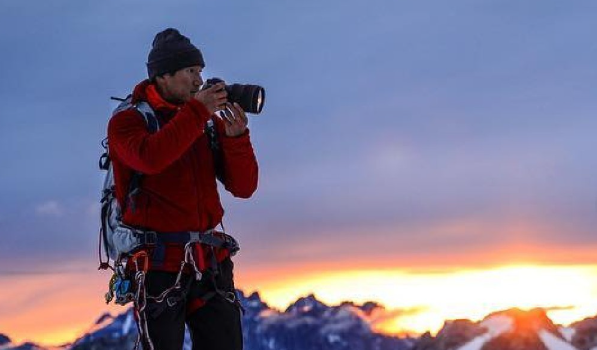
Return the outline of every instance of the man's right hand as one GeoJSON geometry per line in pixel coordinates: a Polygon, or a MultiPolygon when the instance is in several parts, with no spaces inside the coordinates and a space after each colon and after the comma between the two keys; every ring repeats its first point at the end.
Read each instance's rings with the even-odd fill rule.
{"type": "Polygon", "coordinates": [[[206,89],[199,91],[192,97],[202,103],[210,112],[212,114],[217,111],[222,109],[226,106],[227,98],[227,94],[225,90],[225,83],[218,83],[206,89]]]}

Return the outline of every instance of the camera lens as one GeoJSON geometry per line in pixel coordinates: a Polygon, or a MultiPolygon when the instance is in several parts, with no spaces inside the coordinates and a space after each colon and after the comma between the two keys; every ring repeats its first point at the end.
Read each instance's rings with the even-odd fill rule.
{"type": "MultiPolygon", "coordinates": [[[[258,85],[253,85],[234,84],[230,85],[225,85],[225,90],[227,93],[227,98],[228,102],[234,103],[234,102],[238,103],[245,112],[254,114],[258,114],[262,111],[265,101],[265,91],[263,87],[258,85]]],[[[216,84],[224,81],[218,78],[211,78],[206,81],[202,88],[202,89],[206,89],[216,84]]]]}
{"type": "Polygon", "coordinates": [[[247,113],[259,114],[263,108],[265,100],[265,92],[264,88],[258,85],[251,85],[233,84],[225,87],[228,94],[228,100],[231,102],[237,102],[247,113]]]}

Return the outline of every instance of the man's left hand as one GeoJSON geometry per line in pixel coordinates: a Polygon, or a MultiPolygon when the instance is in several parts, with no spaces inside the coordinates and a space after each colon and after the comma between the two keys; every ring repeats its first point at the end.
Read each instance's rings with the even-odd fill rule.
{"type": "Polygon", "coordinates": [[[232,104],[228,102],[225,109],[220,114],[225,123],[225,130],[226,136],[231,137],[236,137],[244,134],[247,129],[248,119],[243,109],[236,103],[232,104]]]}

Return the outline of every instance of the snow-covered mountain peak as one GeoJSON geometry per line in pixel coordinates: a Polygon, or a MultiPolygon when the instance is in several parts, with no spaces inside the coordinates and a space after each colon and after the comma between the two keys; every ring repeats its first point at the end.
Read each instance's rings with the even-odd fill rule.
{"type": "Polygon", "coordinates": [[[480,325],[488,330],[486,331],[492,336],[496,336],[505,332],[511,331],[513,327],[514,323],[513,319],[505,315],[499,314],[485,318],[480,324],[480,325]]]}
{"type": "Polygon", "coordinates": [[[315,316],[320,315],[329,307],[323,303],[316,298],[313,294],[308,295],[308,296],[300,298],[294,303],[287,308],[285,312],[292,314],[307,314],[315,316]]]}
{"type": "Polygon", "coordinates": [[[548,317],[545,310],[538,308],[526,311],[514,308],[508,310],[492,313],[479,323],[482,327],[486,329],[486,332],[475,337],[457,349],[459,350],[578,350],[563,338],[559,330],[548,317]]]}
{"type": "Polygon", "coordinates": [[[545,310],[541,308],[536,308],[529,310],[523,310],[516,308],[509,309],[491,314],[485,318],[485,320],[499,316],[509,318],[512,322],[513,331],[518,332],[534,331],[536,332],[542,329],[551,332],[555,334],[559,334],[558,329],[549,318],[545,310]]]}
{"type": "Polygon", "coordinates": [[[11,339],[7,336],[1,333],[0,334],[0,347],[7,344],[11,343],[11,339]]]}
{"type": "Polygon", "coordinates": [[[584,320],[567,328],[558,327],[548,318],[546,310],[537,308],[530,310],[510,309],[492,313],[479,322],[473,322],[466,320],[447,321],[435,338],[428,333],[424,334],[412,350],[597,350],[597,318],[584,320]],[[562,335],[565,330],[566,336],[562,335]]]}
{"type": "MultiPolygon", "coordinates": [[[[347,302],[334,306],[327,306],[312,295],[300,298],[285,311],[269,308],[256,292],[246,296],[238,290],[239,298],[245,310],[243,317],[243,330],[246,350],[313,350],[317,349],[336,350],[597,350],[597,317],[583,320],[565,328],[557,327],[547,316],[545,310],[538,309],[525,311],[513,309],[493,313],[477,323],[464,319],[447,321],[434,338],[429,332],[417,339],[403,338],[375,332],[370,325],[377,312],[384,312],[383,306],[373,303],[358,304],[347,302]]],[[[0,350],[112,350],[132,348],[137,332],[132,311],[130,309],[117,316],[107,314],[101,315],[85,334],[72,344],[59,349],[43,349],[31,343],[16,345],[7,337],[0,334],[0,350]]],[[[190,349],[190,338],[186,337],[185,349],[190,349]]]]}
{"type": "Polygon", "coordinates": [[[241,291],[237,289],[237,295],[241,304],[244,308],[247,314],[252,315],[258,315],[269,310],[270,310],[269,306],[262,300],[260,295],[258,292],[254,292],[247,296],[241,291]]]}

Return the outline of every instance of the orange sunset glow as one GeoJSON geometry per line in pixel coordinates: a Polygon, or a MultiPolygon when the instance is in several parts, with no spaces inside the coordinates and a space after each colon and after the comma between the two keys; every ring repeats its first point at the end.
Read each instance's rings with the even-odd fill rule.
{"type": "MultiPolygon", "coordinates": [[[[553,321],[564,325],[597,314],[597,265],[561,266],[512,265],[482,269],[460,269],[424,272],[393,270],[338,270],[326,272],[306,271],[294,273],[294,277],[282,278],[278,275],[265,275],[258,279],[243,278],[238,286],[246,292],[259,291],[262,298],[271,306],[282,310],[298,298],[313,293],[320,300],[330,305],[335,305],[345,301],[360,303],[373,300],[384,306],[385,310],[374,313],[370,319],[373,327],[380,332],[396,334],[419,334],[428,330],[434,332],[439,331],[445,320],[461,318],[479,320],[491,312],[516,307],[525,309],[537,307],[546,308],[553,321]]],[[[68,274],[56,276],[18,277],[3,278],[2,285],[10,283],[16,288],[0,290],[0,298],[13,301],[12,306],[4,307],[7,312],[0,313],[0,324],[3,330],[17,342],[28,340],[50,345],[56,345],[73,340],[88,328],[96,318],[106,311],[117,313],[125,310],[120,307],[106,307],[101,300],[105,282],[101,274],[89,276],[86,284],[67,285],[75,276],[68,274]]]]}
{"type": "Polygon", "coordinates": [[[389,318],[383,317],[374,324],[377,329],[390,333],[419,333],[439,330],[445,320],[463,318],[477,320],[494,311],[516,307],[526,309],[537,307],[550,308],[549,315],[556,323],[566,324],[597,314],[597,266],[543,266],[521,265],[479,270],[475,269],[432,273],[408,273],[397,271],[349,271],[327,274],[315,274],[285,285],[273,283],[262,290],[262,297],[275,307],[283,308],[299,297],[314,292],[319,299],[329,304],[336,304],[348,300],[360,303],[372,300],[381,303],[394,316],[389,318]]]}

